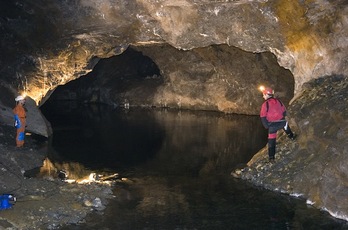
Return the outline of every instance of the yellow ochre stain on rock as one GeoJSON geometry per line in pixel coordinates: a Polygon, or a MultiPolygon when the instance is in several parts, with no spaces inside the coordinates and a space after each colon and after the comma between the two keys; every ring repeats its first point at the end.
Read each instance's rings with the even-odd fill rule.
{"type": "Polygon", "coordinates": [[[279,1],[275,1],[273,7],[278,17],[282,32],[285,38],[286,46],[292,51],[302,51],[313,52],[317,44],[318,39],[316,35],[313,31],[313,29],[308,20],[306,13],[308,6],[312,1],[308,0],[301,3],[297,0],[281,0],[279,1]]]}

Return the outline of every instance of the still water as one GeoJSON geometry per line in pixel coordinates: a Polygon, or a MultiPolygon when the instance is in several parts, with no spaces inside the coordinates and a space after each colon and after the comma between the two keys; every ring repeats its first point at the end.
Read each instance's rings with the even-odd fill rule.
{"type": "Polygon", "coordinates": [[[225,115],[219,113],[148,109],[114,109],[98,106],[85,106],[68,102],[47,104],[41,110],[52,124],[54,132],[50,152],[51,158],[77,162],[93,170],[105,170],[118,172],[123,177],[128,179],[124,182],[117,183],[114,189],[115,199],[110,202],[103,215],[95,214],[88,216],[86,223],[78,226],[69,226],[63,229],[114,229],[118,230],[155,229],[181,230],[188,229],[347,229],[346,223],[335,219],[325,213],[306,205],[304,200],[294,198],[255,187],[245,182],[231,177],[230,172],[235,168],[246,163],[259,149],[265,146],[267,135],[257,116],[225,115]]]}

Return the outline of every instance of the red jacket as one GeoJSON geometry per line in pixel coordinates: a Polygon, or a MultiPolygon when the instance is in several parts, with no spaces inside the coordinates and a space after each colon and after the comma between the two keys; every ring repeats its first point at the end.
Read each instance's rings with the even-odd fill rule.
{"type": "Polygon", "coordinates": [[[267,99],[262,105],[261,107],[260,116],[262,120],[266,118],[267,122],[272,122],[282,120],[286,115],[286,109],[282,102],[281,101],[277,99],[272,97],[272,98],[267,99]]]}

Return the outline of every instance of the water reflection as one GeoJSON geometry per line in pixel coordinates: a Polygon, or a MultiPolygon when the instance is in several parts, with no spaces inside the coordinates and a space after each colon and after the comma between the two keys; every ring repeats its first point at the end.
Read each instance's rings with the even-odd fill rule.
{"type": "Polygon", "coordinates": [[[265,130],[260,126],[259,117],[254,117],[231,115],[226,115],[210,112],[197,112],[181,111],[173,112],[163,111],[165,112],[155,113],[155,118],[165,129],[165,136],[161,148],[156,155],[157,160],[150,162],[150,168],[154,168],[159,172],[161,171],[166,172],[170,171],[175,174],[182,174],[186,171],[190,173],[206,175],[211,173],[214,174],[221,173],[226,174],[231,172],[231,167],[241,163],[246,163],[251,157],[255,153],[266,144],[266,138],[265,130]]]}
{"type": "Polygon", "coordinates": [[[345,229],[343,223],[333,219],[323,212],[306,206],[304,201],[256,188],[231,177],[230,173],[236,165],[246,163],[257,150],[265,146],[267,135],[261,125],[258,117],[227,115],[216,113],[143,109],[139,111],[132,109],[124,111],[98,107],[84,107],[76,106],[66,113],[58,109],[54,116],[60,120],[56,121],[48,115],[56,109],[47,107],[44,112],[53,125],[54,135],[52,142],[52,157],[56,159],[74,160],[90,167],[111,168],[129,179],[117,184],[114,193],[116,197],[104,211],[104,215],[90,215],[85,225],[69,226],[63,229],[220,229],[345,229]]]}
{"type": "Polygon", "coordinates": [[[77,162],[64,162],[60,163],[56,162],[52,162],[49,158],[45,158],[42,166],[28,170],[23,173],[26,178],[34,178],[32,177],[49,179],[50,180],[59,179],[65,182],[70,183],[86,184],[89,183],[102,183],[111,185],[113,181],[118,178],[118,173],[113,172],[97,171],[93,171],[87,168],[83,165],[77,162]]]}
{"type": "MultiPolygon", "coordinates": [[[[51,153],[59,152],[59,156],[68,160],[82,162],[90,167],[109,167],[113,168],[138,165],[155,157],[170,162],[169,166],[181,167],[181,170],[191,170],[195,168],[197,173],[208,173],[217,170],[224,173],[229,173],[233,165],[247,162],[255,152],[266,144],[266,134],[261,125],[258,117],[227,115],[211,112],[199,112],[144,109],[140,111],[134,110],[111,110],[105,107],[90,106],[80,107],[73,103],[64,104],[59,107],[46,106],[43,111],[52,123],[54,134],[51,153]]],[[[154,167],[159,169],[166,164],[162,163],[154,167]]],[[[169,170],[167,165],[164,170],[169,170]]]]}

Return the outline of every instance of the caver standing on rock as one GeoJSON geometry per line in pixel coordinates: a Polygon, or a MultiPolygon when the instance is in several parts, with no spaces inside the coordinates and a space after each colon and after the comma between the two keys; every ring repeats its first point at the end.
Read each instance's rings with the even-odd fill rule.
{"type": "Polygon", "coordinates": [[[274,91],[270,88],[266,88],[261,85],[260,90],[262,91],[263,97],[265,101],[261,106],[260,117],[263,125],[268,131],[268,150],[269,160],[272,162],[275,158],[277,130],[283,129],[289,138],[293,140],[295,139],[295,136],[291,130],[289,124],[285,118],[286,114],[286,109],[283,103],[278,99],[274,97],[274,91]]]}
{"type": "Polygon", "coordinates": [[[15,123],[14,125],[17,130],[16,139],[16,147],[21,148],[19,147],[23,147],[24,143],[25,132],[26,122],[26,111],[24,107],[25,103],[25,97],[20,95],[15,98],[16,104],[15,108],[13,110],[14,115],[15,123]]]}

